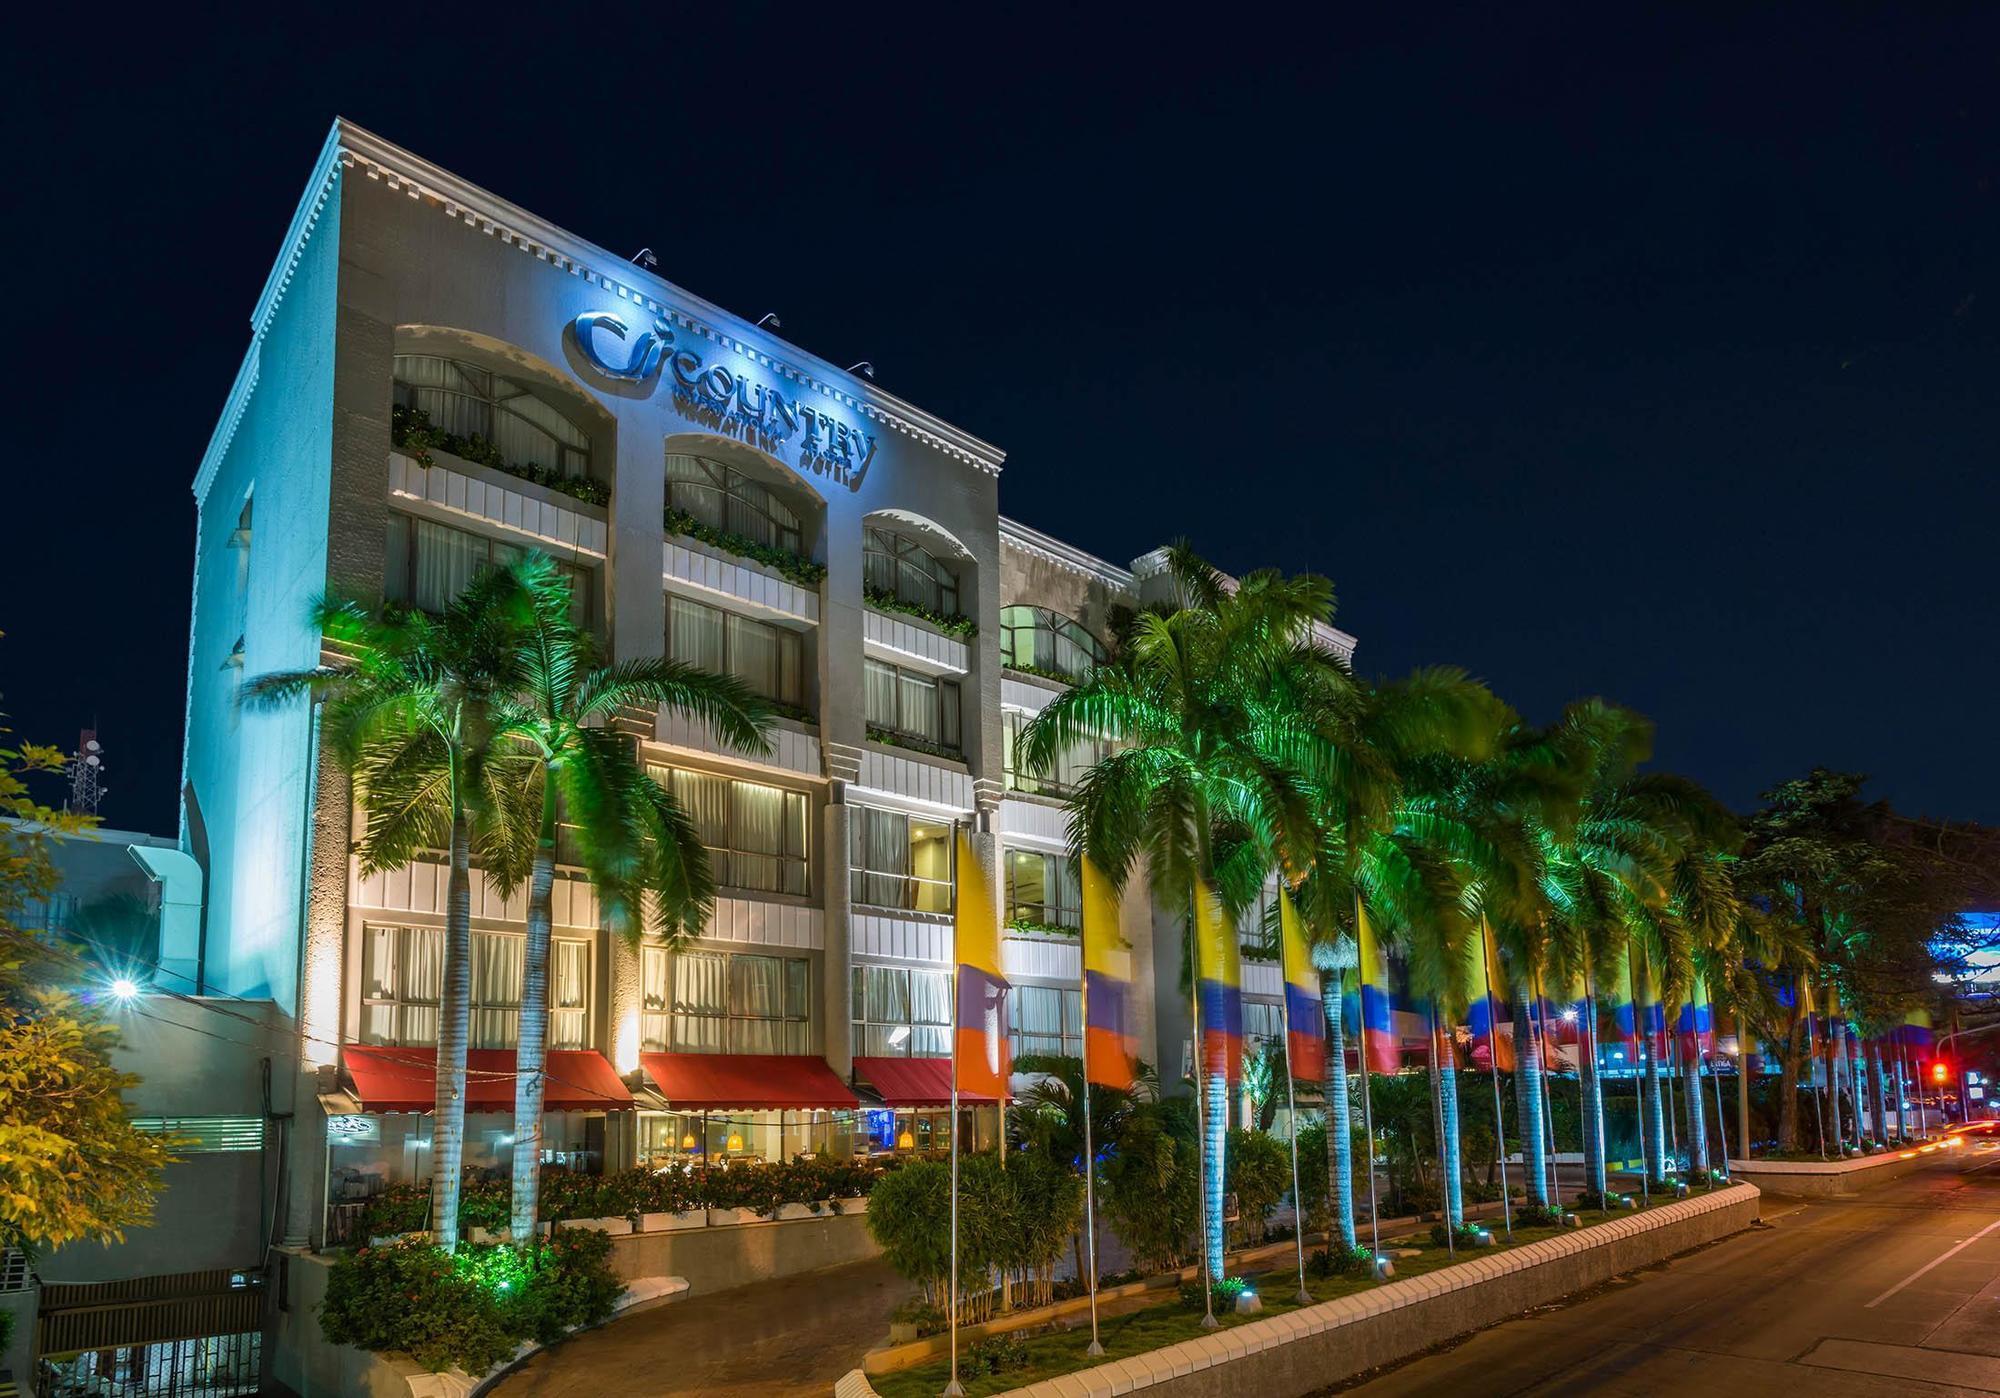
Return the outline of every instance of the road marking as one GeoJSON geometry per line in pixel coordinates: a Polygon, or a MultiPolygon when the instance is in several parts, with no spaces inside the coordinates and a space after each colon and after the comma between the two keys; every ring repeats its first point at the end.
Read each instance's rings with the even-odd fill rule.
{"type": "Polygon", "coordinates": [[[2000,1227],[2000,1220],[1996,1220],[1971,1237],[1963,1240],[1932,1261],[1912,1273],[1866,1304],[1865,1309],[1875,1308],[1929,1272],[2000,1227]]]}

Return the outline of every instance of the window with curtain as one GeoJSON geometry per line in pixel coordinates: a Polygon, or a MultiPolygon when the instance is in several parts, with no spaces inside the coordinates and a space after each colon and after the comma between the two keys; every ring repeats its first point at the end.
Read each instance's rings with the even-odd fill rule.
{"type": "Polygon", "coordinates": [[[771,487],[736,469],[705,458],[671,453],[666,456],[666,507],[684,512],[703,524],[749,539],[752,543],[803,555],[801,516],[771,487]]]}
{"type": "Polygon", "coordinates": [[[1282,1004],[1246,999],[1242,1003],[1244,1038],[1246,1048],[1261,1043],[1281,1043],[1285,1030],[1282,1004]]]}
{"type": "Polygon", "coordinates": [[[477,366],[444,357],[421,355],[396,355],[393,362],[393,402],[425,412],[434,428],[463,437],[478,436],[493,444],[509,466],[540,466],[571,476],[588,475],[590,459],[589,438],[561,410],[528,385],[477,366]]]}
{"type": "Polygon", "coordinates": [[[865,722],[870,726],[957,753],[962,746],[961,695],[957,681],[904,669],[871,658],[864,661],[865,722]]]}
{"type": "MultiPolygon", "coordinates": [[[[659,1045],[676,1052],[771,1054],[808,1054],[815,1051],[811,1009],[811,961],[807,958],[688,951],[669,955],[663,948],[646,948],[647,954],[657,953],[660,965],[671,962],[670,1021],[647,1048],[659,1045]]],[[[661,1012],[652,1009],[654,977],[666,982],[669,972],[646,965],[642,956],[642,1043],[663,1027],[648,1028],[646,1019],[661,1012]]]]}
{"type": "MultiPolygon", "coordinates": [[[[526,553],[523,546],[391,510],[389,517],[384,583],[385,600],[404,604],[425,612],[442,613],[476,576],[489,568],[507,566],[526,553]]],[[[556,566],[570,584],[574,619],[581,628],[594,625],[595,575],[593,569],[559,559],[556,566]]]]}
{"type": "Polygon", "coordinates": [[[1051,796],[1065,796],[1073,792],[1084,774],[1108,752],[1109,745],[1094,739],[1084,739],[1059,753],[1051,770],[1027,770],[1019,755],[1019,737],[1033,716],[1021,710],[1007,709],[1002,715],[1003,772],[1008,789],[1028,794],[1051,796]]]}
{"type": "Polygon", "coordinates": [[[953,844],[951,823],[857,805],[851,816],[851,897],[854,902],[871,906],[948,914],[953,908],[953,844]]]}
{"type": "Polygon", "coordinates": [[[1105,647],[1076,621],[1046,609],[1027,605],[1012,605],[1001,609],[1001,656],[1003,665],[1073,682],[1085,678],[1105,657],[1105,647]]]}
{"type": "MultiPolygon", "coordinates": [[[[366,926],[364,932],[361,1041],[377,1045],[427,1046],[436,1044],[444,942],[442,928],[366,926]]],[[[517,1046],[525,951],[525,936],[515,933],[475,932],[472,938],[471,1047],[510,1049],[517,1046]]],[[[587,1048],[590,993],[590,945],[586,940],[554,939],[551,946],[549,1048],[587,1048]]]]}
{"type": "Polygon", "coordinates": [[[718,887],[804,896],[810,892],[807,846],[808,803],[803,793],[689,770],[653,765],[648,770],[670,793],[695,826],[709,852],[713,876],[718,887]]]}
{"type": "Polygon", "coordinates": [[[860,964],[852,969],[851,1017],[856,1055],[930,1057],[949,1056],[951,1049],[951,974],[947,971],[860,964]]]}
{"type": "Polygon", "coordinates": [[[646,946],[641,949],[641,1047],[643,1051],[656,1052],[668,1051],[671,1043],[670,986],[670,957],[666,947],[646,946]]]}
{"type": "Polygon", "coordinates": [[[1007,922],[1039,930],[1078,931],[1081,925],[1081,886],[1073,864],[1067,857],[1035,851],[1012,849],[1006,851],[1007,922]]]}
{"type": "Polygon", "coordinates": [[[914,538],[882,526],[870,525],[864,531],[864,585],[870,590],[888,593],[901,601],[950,617],[961,613],[957,569],[914,538]]]}
{"type": "Polygon", "coordinates": [[[1081,1057],[1082,1048],[1081,994],[1079,989],[1025,985],[1014,987],[1008,998],[1009,1029],[1012,1051],[1015,1056],[1039,1054],[1081,1057]]]}
{"type": "Polygon", "coordinates": [[[804,702],[803,637],[796,631],[731,613],[672,593],[667,598],[668,629],[667,650],[668,657],[711,672],[736,676],[758,695],[782,704],[801,707],[804,702]]]}

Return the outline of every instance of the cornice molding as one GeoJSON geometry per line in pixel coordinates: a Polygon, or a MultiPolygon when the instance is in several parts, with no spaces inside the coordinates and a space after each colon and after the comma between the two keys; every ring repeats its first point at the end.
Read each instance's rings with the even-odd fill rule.
{"type": "Polygon", "coordinates": [[[445,216],[530,255],[558,271],[575,276],[816,393],[951,458],[997,477],[1006,453],[899,398],[847,378],[844,370],[780,339],[791,353],[782,360],[741,339],[734,331],[739,317],[345,120],[337,119],[330,141],[338,141],[340,163],[412,199],[427,202],[445,216]]]}
{"type": "Polygon", "coordinates": [[[1134,588],[1133,574],[1040,531],[1003,516],[998,523],[1003,546],[1014,548],[1096,581],[1115,591],[1130,594],[1134,588]]]}

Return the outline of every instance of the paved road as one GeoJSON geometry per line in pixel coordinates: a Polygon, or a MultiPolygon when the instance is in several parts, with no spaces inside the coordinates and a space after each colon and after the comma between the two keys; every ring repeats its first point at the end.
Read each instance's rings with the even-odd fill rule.
{"type": "Polygon", "coordinates": [[[491,1391],[500,1398],[596,1398],[600,1395],[728,1395],[739,1398],[831,1392],[835,1380],[856,1364],[858,1355],[887,1336],[889,1312],[912,1290],[884,1262],[874,1260],[674,1302],[583,1334],[536,1355],[491,1391]]]}
{"type": "Polygon", "coordinates": [[[1367,1382],[1339,1390],[1355,1398],[1443,1394],[1480,1398],[1533,1394],[1721,1398],[1797,1394],[1819,1398],[2000,1394],[2000,1154],[1978,1154],[1964,1162],[1947,1161],[1848,1201],[1801,1202],[1766,1197],[1763,1226],[1577,1300],[1503,1324],[1367,1382]]]}

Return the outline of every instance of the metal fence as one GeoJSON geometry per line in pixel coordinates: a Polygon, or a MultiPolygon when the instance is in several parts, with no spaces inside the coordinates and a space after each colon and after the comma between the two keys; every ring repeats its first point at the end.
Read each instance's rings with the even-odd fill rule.
{"type": "Polygon", "coordinates": [[[41,1362],[38,1392],[44,1398],[218,1398],[258,1393],[261,1364],[261,1333],[252,1331],[94,1350],[41,1362]]]}

